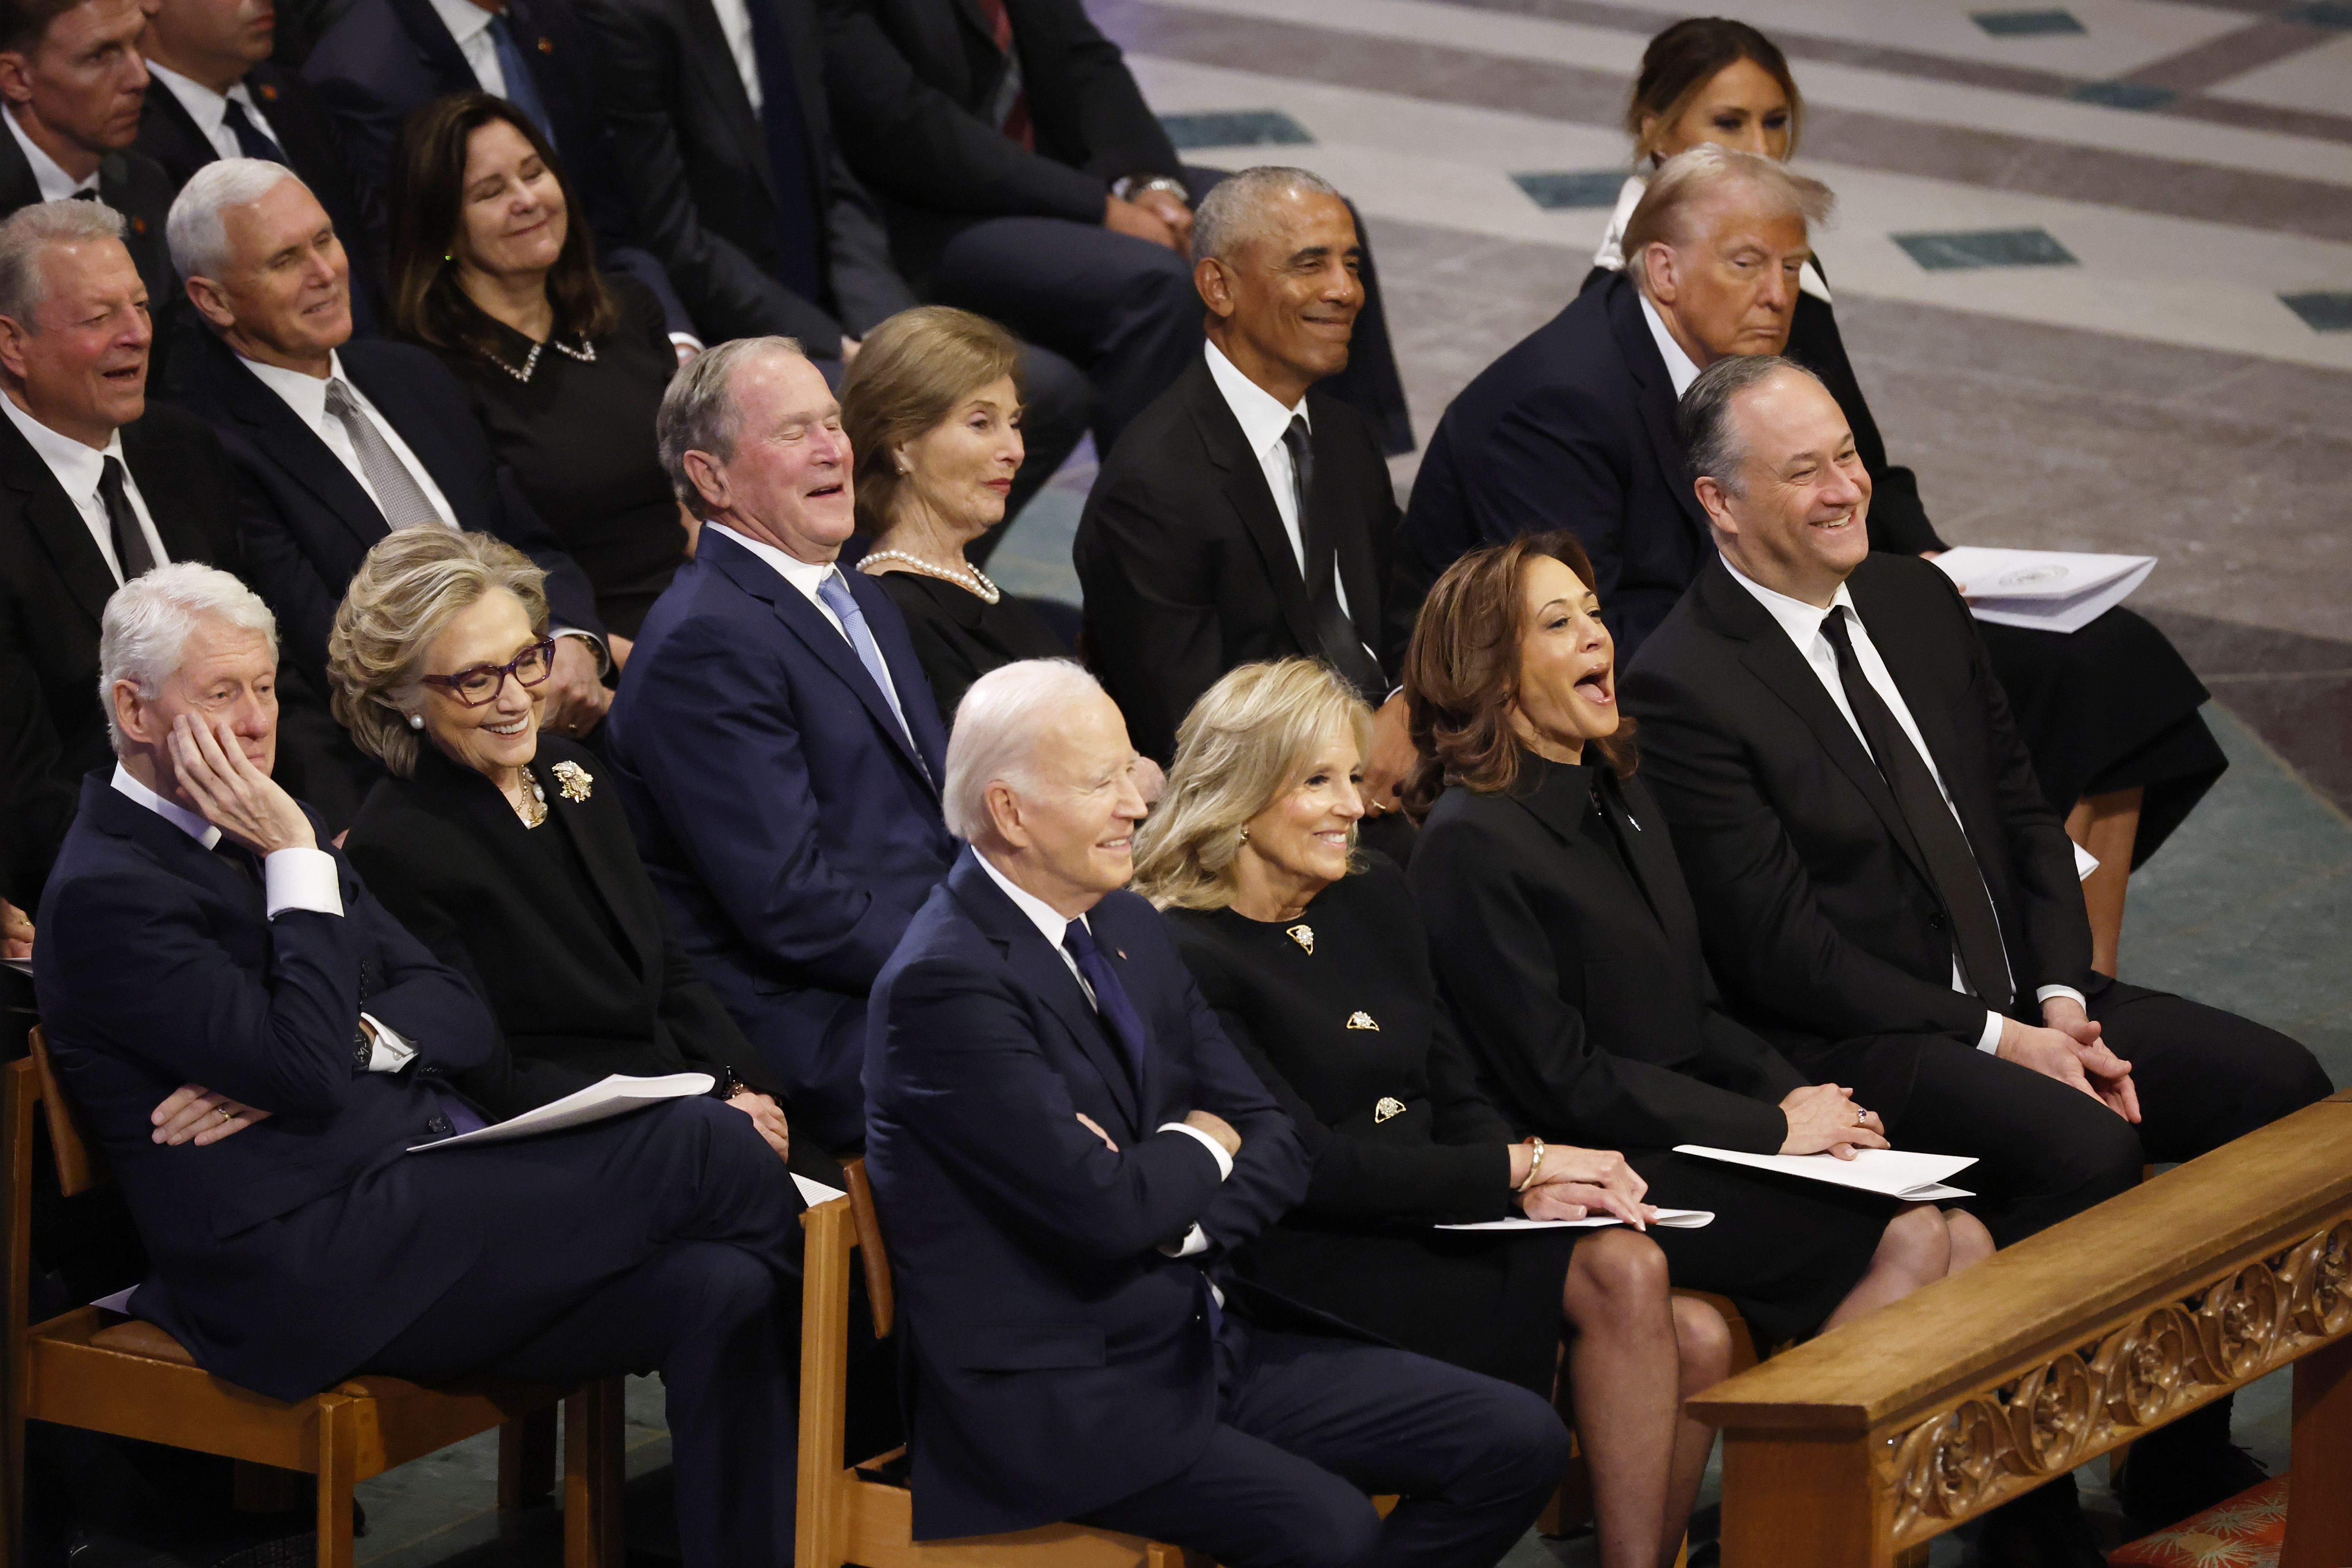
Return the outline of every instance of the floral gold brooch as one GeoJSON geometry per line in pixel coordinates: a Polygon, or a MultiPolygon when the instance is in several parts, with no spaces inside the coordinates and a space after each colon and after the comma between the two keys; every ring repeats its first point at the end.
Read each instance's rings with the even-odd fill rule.
{"type": "Polygon", "coordinates": [[[557,781],[562,797],[576,803],[587,801],[591,796],[593,780],[592,775],[577,763],[567,760],[554,763],[551,771],[557,781]]]}
{"type": "Polygon", "coordinates": [[[1360,1010],[1352,1013],[1347,1021],[1346,1027],[1349,1030],[1363,1030],[1379,1031],[1380,1026],[1376,1021],[1369,1013],[1360,1010]]]}
{"type": "Polygon", "coordinates": [[[1392,1097],[1383,1097],[1376,1104],[1374,1113],[1375,1123],[1383,1122],[1405,1112],[1407,1109],[1404,1103],[1392,1097]]]}
{"type": "Polygon", "coordinates": [[[1312,955],[1315,949],[1315,934],[1310,926],[1300,922],[1286,929],[1286,934],[1292,938],[1307,954],[1312,955]]]}

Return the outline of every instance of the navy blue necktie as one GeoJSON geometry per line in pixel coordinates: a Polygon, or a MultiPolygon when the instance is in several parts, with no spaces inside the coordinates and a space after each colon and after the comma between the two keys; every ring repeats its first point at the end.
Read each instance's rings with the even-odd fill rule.
{"type": "Polygon", "coordinates": [[[771,166],[772,193],[776,209],[777,279],[803,299],[814,302],[823,299],[824,284],[817,237],[819,216],[810,172],[810,151],[791,50],[775,8],[780,0],[746,0],[761,97],[760,114],[771,166]]]}
{"type": "Polygon", "coordinates": [[[1064,945],[1094,994],[1097,1010],[1126,1056],[1139,1089],[1142,1082],[1148,1035],[1117,972],[1096,942],[1083,919],[1070,921],[1066,929],[1064,945]]]}
{"type": "Polygon", "coordinates": [[[493,16],[488,28],[505,82],[505,98],[526,116],[551,144],[557,140],[526,56],[516,43],[508,18],[501,15],[493,16]]]}
{"type": "Polygon", "coordinates": [[[244,106],[234,98],[225,100],[224,122],[229,129],[243,156],[285,165],[289,162],[283,149],[255,124],[244,106]]]}

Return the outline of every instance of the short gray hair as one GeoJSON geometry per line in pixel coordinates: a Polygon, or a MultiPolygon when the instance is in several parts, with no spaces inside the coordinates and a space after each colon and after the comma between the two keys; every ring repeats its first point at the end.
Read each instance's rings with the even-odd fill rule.
{"type": "Polygon", "coordinates": [[[1644,279],[1640,256],[1653,243],[1680,244],[1686,239],[1689,210],[1709,195],[1724,188],[1742,185],[1754,189],[1810,226],[1826,221],[1834,210],[1835,197],[1827,184],[1794,173],[1778,160],[1702,142],[1665,161],[1651,176],[1646,192],[1628,219],[1621,246],[1627,268],[1639,283],[1644,279]]]}
{"type": "Polygon", "coordinates": [[[971,843],[992,824],[986,799],[990,785],[1002,781],[1018,791],[1035,786],[1030,762],[1039,742],[1053,730],[1055,719],[1087,697],[1105,695],[1096,677],[1070,658],[1021,660],[987,672],[971,685],[957,707],[946,756],[942,804],[946,826],[953,836],[971,843]]]}
{"type": "Polygon", "coordinates": [[[1748,446],[1731,416],[1737,398],[1786,371],[1821,383],[1811,371],[1792,359],[1772,355],[1743,355],[1720,359],[1696,377],[1682,396],[1676,407],[1676,425],[1693,478],[1708,477],[1731,495],[1744,494],[1743,471],[1748,457],[1748,446]]]}
{"type": "Polygon", "coordinates": [[[186,640],[203,620],[215,617],[266,637],[274,660],[279,648],[272,611],[251,589],[231,574],[197,562],[181,561],[158,566],[127,583],[109,598],[102,616],[98,693],[114,750],[122,755],[126,745],[117,723],[112,690],[118,681],[130,680],[143,700],[152,700],[183,660],[186,640]]]}
{"type": "Polygon", "coordinates": [[[38,331],[36,315],[47,294],[47,280],[41,262],[50,248],[106,239],[122,242],[127,227],[122,215],[100,202],[68,199],[38,203],[20,208],[0,222],[0,315],[15,321],[28,332],[38,331]]]}
{"type": "Polygon", "coordinates": [[[745,363],[771,352],[807,358],[800,341],[782,335],[735,339],[702,352],[676,374],[669,383],[657,412],[656,428],[658,458],[678,501],[699,515],[706,503],[684,465],[687,453],[700,449],[724,463],[731,460],[741,426],[740,408],[732,390],[735,372],[745,363]]]}
{"type": "Polygon", "coordinates": [[[1196,207],[1192,236],[1192,257],[1196,259],[1230,259],[1231,251],[1262,235],[1265,226],[1263,205],[1295,189],[1344,200],[1331,183],[1307,170],[1289,166],[1263,165],[1247,168],[1217,183],[1196,207]]]}
{"type": "Polygon", "coordinates": [[[257,203],[285,180],[302,181],[289,168],[269,161],[234,157],[207,163],[192,177],[173,203],[166,219],[166,239],[174,268],[184,280],[199,276],[216,279],[232,259],[223,216],[226,208],[257,203]]]}

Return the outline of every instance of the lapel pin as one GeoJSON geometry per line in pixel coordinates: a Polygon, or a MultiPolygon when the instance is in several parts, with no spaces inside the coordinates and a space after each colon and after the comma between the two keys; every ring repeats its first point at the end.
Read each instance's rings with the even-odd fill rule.
{"type": "Polygon", "coordinates": [[[543,54],[551,55],[555,49],[555,44],[551,37],[543,35],[538,39],[537,47],[543,54]]]}

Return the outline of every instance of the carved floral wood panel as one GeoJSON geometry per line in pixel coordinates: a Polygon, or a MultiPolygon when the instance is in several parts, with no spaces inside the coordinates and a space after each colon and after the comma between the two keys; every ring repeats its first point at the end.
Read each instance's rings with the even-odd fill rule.
{"type": "Polygon", "coordinates": [[[1968,1397],[1885,1440],[1895,1492],[1893,1542],[1898,1548],[1926,1540],[2222,1394],[2236,1389],[2352,1329],[2352,1219],[2206,1283],[2173,1301],[2136,1314],[2098,1337],[2020,1376],[1968,1397]]]}

